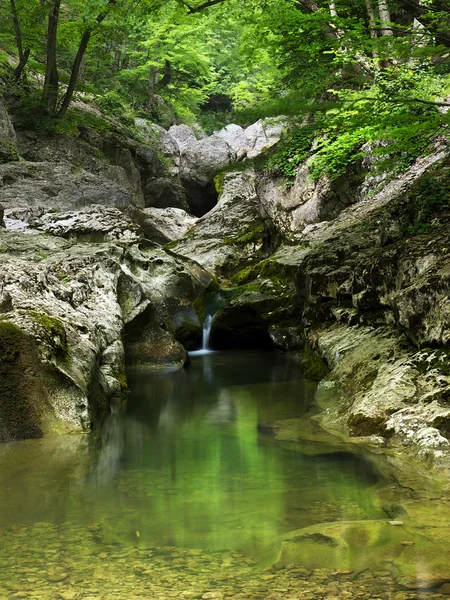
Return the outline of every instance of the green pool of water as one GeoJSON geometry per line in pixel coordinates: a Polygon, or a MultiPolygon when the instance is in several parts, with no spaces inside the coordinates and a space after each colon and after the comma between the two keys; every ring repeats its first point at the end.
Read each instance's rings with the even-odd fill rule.
{"type": "MultiPolygon", "coordinates": [[[[347,523],[358,523],[358,532],[368,531],[380,548],[379,526],[386,527],[381,536],[404,549],[415,546],[403,532],[393,540],[387,514],[380,498],[380,484],[368,459],[340,450],[323,452],[319,443],[315,454],[298,444],[287,449],[276,444],[264,425],[277,420],[298,417],[308,412],[314,399],[315,384],[302,378],[297,363],[275,354],[226,352],[194,357],[188,370],[166,373],[142,369],[129,372],[130,398],[125,414],[111,414],[99,438],[68,436],[13,444],[0,448],[0,527],[3,533],[0,554],[0,600],[14,597],[47,598],[204,598],[280,598],[317,597],[318,590],[331,588],[329,595],[348,597],[345,589],[359,589],[368,570],[362,568],[357,555],[370,553],[371,538],[352,535],[354,546],[342,562],[342,544],[348,544],[347,523]],[[289,537],[289,532],[302,530],[304,534],[289,537]],[[326,525],[340,528],[327,534],[326,525]],[[275,562],[277,568],[263,571],[275,562]]],[[[378,568],[378,574],[369,574],[392,598],[402,598],[395,571],[378,568]]]]}

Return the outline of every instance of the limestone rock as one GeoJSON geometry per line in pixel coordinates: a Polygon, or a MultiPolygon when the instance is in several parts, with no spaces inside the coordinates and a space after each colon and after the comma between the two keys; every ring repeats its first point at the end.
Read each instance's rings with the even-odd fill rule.
{"type": "Polygon", "coordinates": [[[17,143],[16,134],[10,118],[6,108],[0,100],[0,163],[17,160],[18,158],[17,143]]]}
{"type": "Polygon", "coordinates": [[[146,223],[151,223],[160,233],[164,238],[166,243],[180,239],[197,224],[198,219],[180,208],[156,208],[147,208],[142,211],[145,216],[146,223]]]}
{"type": "Polygon", "coordinates": [[[282,117],[276,118],[262,119],[245,129],[245,135],[248,141],[247,158],[254,158],[259,155],[264,151],[272,146],[279,141],[282,132],[286,125],[286,120],[282,117]]]}
{"type": "Polygon", "coordinates": [[[232,149],[236,154],[237,160],[241,160],[246,157],[250,146],[250,142],[246,134],[246,131],[241,126],[234,124],[229,124],[214,135],[224,140],[232,149]]]}
{"type": "Polygon", "coordinates": [[[258,256],[264,258],[264,225],[260,215],[254,182],[254,176],[252,172],[229,173],[225,177],[223,193],[218,204],[207,214],[201,218],[197,226],[189,232],[189,236],[174,243],[171,247],[175,252],[194,259],[212,273],[225,275],[236,271],[258,256]]]}
{"type": "MultiPolygon", "coordinates": [[[[158,148],[166,158],[173,161],[173,166],[178,168],[180,150],[177,142],[176,135],[172,135],[162,127],[158,125],[141,118],[135,119],[135,123],[140,135],[145,141],[148,146],[152,146],[158,148]]],[[[178,131],[178,129],[172,129],[172,133],[178,131]]]]}
{"type": "Polygon", "coordinates": [[[158,177],[160,178],[149,179],[145,184],[144,189],[145,207],[154,207],[160,209],[165,209],[171,207],[184,210],[183,211],[189,212],[189,206],[187,202],[184,188],[178,182],[166,177],[158,177]]]}
{"type": "Polygon", "coordinates": [[[36,132],[20,131],[17,136],[19,153],[29,162],[44,163],[63,163],[76,166],[78,170],[83,169],[93,175],[113,182],[126,190],[136,205],[143,205],[143,201],[141,185],[141,174],[129,148],[123,146],[124,141],[114,143],[103,138],[92,140],[93,145],[82,139],[75,137],[55,134],[51,135],[44,135],[36,132]]]}
{"type": "Polygon", "coordinates": [[[141,233],[137,225],[117,209],[98,205],[92,205],[86,208],[73,212],[46,213],[40,217],[30,220],[30,226],[35,230],[81,242],[105,242],[112,241],[131,242],[136,241],[141,237],[141,233]]]}
{"type": "Polygon", "coordinates": [[[180,151],[184,151],[188,147],[196,143],[197,139],[195,133],[191,128],[186,125],[182,124],[183,125],[174,125],[168,130],[168,134],[174,139],[177,144],[180,151]]]}
{"type": "Polygon", "coordinates": [[[77,169],[66,163],[43,163],[21,162],[0,165],[0,198],[5,210],[5,217],[12,219],[18,219],[28,223],[32,218],[40,216],[51,209],[68,211],[82,208],[92,204],[97,204],[122,209],[132,204],[132,199],[126,190],[117,184],[100,176],[94,175],[86,171],[77,169]]]}
{"type": "MultiPolygon", "coordinates": [[[[0,247],[2,266],[0,277],[0,343],[2,356],[9,357],[0,370],[1,421],[5,424],[0,434],[3,441],[28,437],[37,437],[49,431],[88,429],[105,415],[114,399],[120,399],[126,391],[122,337],[125,325],[132,327],[134,319],[140,318],[143,332],[149,327],[145,317],[150,309],[161,334],[149,347],[148,358],[158,360],[150,348],[163,345],[165,349],[164,361],[179,364],[183,350],[169,333],[183,314],[210,284],[211,278],[200,266],[186,259],[178,260],[150,244],[96,242],[77,243],[52,235],[27,235],[0,230],[0,247]],[[24,419],[17,419],[17,411],[21,411],[24,419]]],[[[69,224],[46,221],[47,227],[65,228],[66,233],[85,227],[82,210],[79,215],[69,217],[69,224]]],[[[90,219],[93,213],[100,220],[98,226],[104,235],[104,223],[96,213],[86,212],[90,219]]],[[[108,216],[118,218],[121,213],[108,216]]],[[[117,234],[110,230],[105,235],[117,234]]]]}
{"type": "Polygon", "coordinates": [[[227,142],[221,138],[213,135],[204,139],[186,142],[186,145],[181,145],[180,174],[182,181],[194,182],[202,186],[206,186],[211,181],[215,175],[223,170],[237,160],[236,155],[227,142]]]}

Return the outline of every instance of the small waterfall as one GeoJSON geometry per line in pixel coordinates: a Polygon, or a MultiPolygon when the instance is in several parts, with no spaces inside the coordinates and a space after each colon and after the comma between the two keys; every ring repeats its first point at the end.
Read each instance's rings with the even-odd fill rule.
{"type": "Polygon", "coordinates": [[[203,324],[202,345],[201,350],[206,351],[210,349],[209,347],[211,330],[212,325],[215,314],[214,315],[208,314],[205,319],[203,324]]]}
{"type": "Polygon", "coordinates": [[[213,352],[210,347],[210,339],[212,327],[215,318],[219,313],[228,303],[227,298],[220,293],[214,296],[210,296],[206,303],[205,309],[206,315],[203,322],[202,339],[202,345],[201,349],[188,353],[191,355],[199,355],[206,354],[213,352]]]}

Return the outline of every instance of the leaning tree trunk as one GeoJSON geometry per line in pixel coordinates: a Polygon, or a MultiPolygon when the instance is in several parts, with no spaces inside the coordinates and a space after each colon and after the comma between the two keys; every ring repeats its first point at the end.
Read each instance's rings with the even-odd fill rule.
{"type": "MultiPolygon", "coordinates": [[[[65,114],[72,100],[73,96],[79,76],[84,57],[91,37],[94,30],[93,26],[92,28],[85,31],[82,36],[74,62],[72,67],[70,81],[59,110],[58,113],[58,117],[62,118],[65,114]]],[[[96,21],[96,25],[99,25],[107,17],[109,9],[113,6],[117,4],[117,0],[109,0],[107,6],[104,11],[97,16],[96,21]]]]}
{"type": "Polygon", "coordinates": [[[11,11],[13,22],[18,53],[19,59],[19,63],[14,72],[14,77],[18,80],[21,76],[24,70],[30,55],[30,50],[28,47],[24,52],[23,46],[21,28],[16,5],[15,0],[10,0],[11,11]]]}
{"type": "Polygon", "coordinates": [[[47,54],[46,69],[42,101],[51,115],[55,115],[57,102],[59,78],[57,67],[57,57],[56,53],[57,47],[57,33],[61,0],[51,0],[48,21],[47,48],[47,54]]]}

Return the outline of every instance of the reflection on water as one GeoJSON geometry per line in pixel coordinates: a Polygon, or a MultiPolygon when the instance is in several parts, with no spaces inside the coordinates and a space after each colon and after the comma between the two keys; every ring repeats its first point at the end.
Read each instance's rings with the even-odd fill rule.
{"type": "MultiPolygon", "coordinates": [[[[320,524],[349,522],[386,523],[386,515],[380,506],[374,473],[366,461],[353,455],[340,452],[321,455],[320,444],[316,455],[301,453],[301,445],[290,451],[277,445],[258,426],[275,420],[296,417],[307,412],[313,400],[316,385],[302,379],[296,363],[272,354],[231,352],[195,356],[188,370],[164,373],[141,369],[129,373],[131,395],[126,414],[112,413],[98,441],[90,444],[86,437],[68,437],[25,442],[3,447],[0,451],[0,527],[15,549],[20,538],[26,542],[17,563],[39,572],[36,554],[27,554],[38,536],[51,548],[59,548],[63,538],[68,545],[67,568],[74,568],[74,545],[90,547],[76,559],[81,570],[89,568],[94,556],[108,558],[110,553],[159,552],[158,548],[197,549],[206,552],[241,552],[256,559],[273,558],[280,550],[280,537],[291,531],[320,524]]],[[[280,553],[294,556],[298,549],[290,540],[280,553]]],[[[231,560],[222,556],[220,570],[231,560]]],[[[44,570],[48,581],[58,576],[44,570]]],[[[10,550],[5,549],[0,559],[7,560],[10,550]]],[[[311,533],[307,541],[322,539],[311,533]]]]}
{"type": "Polygon", "coordinates": [[[126,414],[112,413],[107,423],[98,448],[82,448],[66,465],[63,452],[47,458],[45,440],[36,453],[36,441],[20,445],[21,468],[12,471],[3,463],[2,507],[0,518],[5,523],[43,521],[95,524],[101,528],[103,542],[135,543],[137,534],[141,543],[210,549],[237,549],[256,554],[276,541],[280,534],[325,519],[365,518],[380,516],[369,487],[376,480],[364,461],[350,455],[310,457],[278,448],[270,438],[258,432],[258,424],[300,415],[307,410],[312,401],[315,385],[301,378],[297,364],[272,354],[216,353],[195,357],[187,370],[164,373],[141,369],[130,373],[130,399],[126,414]]]}

